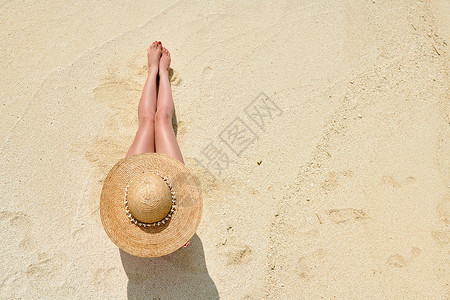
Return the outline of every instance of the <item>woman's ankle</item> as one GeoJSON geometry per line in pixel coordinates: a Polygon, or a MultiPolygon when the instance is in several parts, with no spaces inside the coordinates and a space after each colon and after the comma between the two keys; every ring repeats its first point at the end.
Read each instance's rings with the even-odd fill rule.
{"type": "Polygon", "coordinates": [[[154,67],[149,67],[148,72],[148,76],[156,76],[158,73],[158,67],[156,66],[154,67]]]}

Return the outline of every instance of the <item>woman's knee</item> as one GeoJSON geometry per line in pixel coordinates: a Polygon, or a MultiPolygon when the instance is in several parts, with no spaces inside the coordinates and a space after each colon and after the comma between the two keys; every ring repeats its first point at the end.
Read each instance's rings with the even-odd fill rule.
{"type": "Polygon", "coordinates": [[[139,123],[142,124],[148,125],[149,124],[154,124],[155,122],[155,113],[147,112],[143,112],[145,113],[139,113],[138,115],[139,123]]]}
{"type": "Polygon", "coordinates": [[[170,108],[161,107],[160,109],[159,107],[155,114],[155,121],[156,123],[169,121],[172,122],[173,112],[170,108]]]}

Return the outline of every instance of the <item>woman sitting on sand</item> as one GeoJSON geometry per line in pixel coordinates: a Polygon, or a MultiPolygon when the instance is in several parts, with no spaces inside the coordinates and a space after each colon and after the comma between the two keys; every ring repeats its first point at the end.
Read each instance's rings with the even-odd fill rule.
{"type": "Polygon", "coordinates": [[[103,227],[110,238],[121,249],[135,256],[152,257],[165,255],[188,245],[200,222],[202,211],[202,202],[200,186],[195,177],[185,165],[172,125],[172,117],[174,113],[174,104],[169,80],[170,52],[159,42],[154,41],[147,50],[148,64],[148,74],[139,103],[138,110],[139,126],[134,140],[125,157],[112,168],[104,182],[100,202],[100,211],[103,227]],[[157,90],[157,79],[159,75],[159,87],[157,90]]]}

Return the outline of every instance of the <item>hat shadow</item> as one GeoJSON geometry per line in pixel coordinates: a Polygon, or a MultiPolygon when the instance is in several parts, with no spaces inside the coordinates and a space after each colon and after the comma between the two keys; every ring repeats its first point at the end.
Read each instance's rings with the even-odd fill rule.
{"type": "Polygon", "coordinates": [[[128,299],[219,299],[218,291],[212,279],[209,275],[206,266],[204,252],[200,238],[195,234],[191,239],[190,245],[186,248],[181,248],[168,255],[154,258],[147,258],[137,257],[119,249],[122,262],[124,269],[129,281],[127,289],[128,299]]]}

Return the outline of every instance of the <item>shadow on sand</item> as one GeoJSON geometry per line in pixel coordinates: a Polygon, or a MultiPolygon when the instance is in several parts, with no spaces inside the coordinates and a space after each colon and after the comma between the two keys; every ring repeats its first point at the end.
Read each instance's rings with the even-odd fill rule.
{"type": "Polygon", "coordinates": [[[196,234],[192,237],[190,245],[186,248],[181,248],[174,252],[165,256],[154,258],[143,258],[134,256],[120,250],[121,259],[128,278],[128,299],[219,299],[218,291],[206,268],[204,252],[200,238],[196,234]]]}

